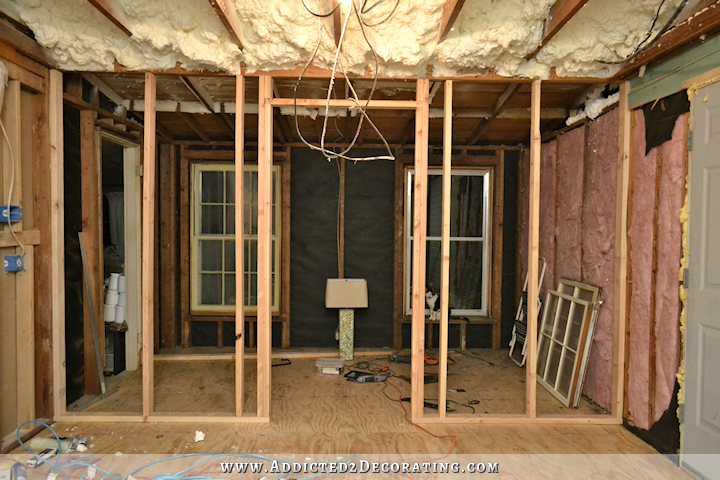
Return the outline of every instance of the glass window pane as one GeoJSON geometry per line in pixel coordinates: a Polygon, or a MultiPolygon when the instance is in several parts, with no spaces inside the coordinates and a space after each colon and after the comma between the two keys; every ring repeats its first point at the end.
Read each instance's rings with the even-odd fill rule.
{"type": "Polygon", "coordinates": [[[201,240],[199,243],[200,247],[199,264],[199,271],[212,271],[217,272],[222,271],[222,241],[208,240],[201,240]]]}
{"type": "Polygon", "coordinates": [[[246,296],[246,306],[257,306],[257,274],[253,274],[246,275],[246,296]]]}
{"type": "Polygon", "coordinates": [[[571,305],[572,302],[564,299],[560,299],[559,302],[560,302],[559,315],[557,321],[557,325],[555,331],[554,337],[559,343],[564,343],[565,332],[567,328],[571,305]]]}
{"type": "Polygon", "coordinates": [[[200,293],[200,303],[203,305],[221,305],[222,297],[222,274],[201,274],[199,283],[200,293]]]}
{"type": "Polygon", "coordinates": [[[543,315],[546,316],[545,324],[542,329],[542,333],[551,337],[553,329],[555,320],[556,308],[558,297],[550,295],[545,306],[543,315]]]}
{"type": "Polygon", "coordinates": [[[245,240],[245,271],[250,272],[257,273],[257,241],[253,240],[245,240]]]}
{"type": "Polygon", "coordinates": [[[442,186],[443,179],[442,175],[428,175],[428,195],[427,218],[427,236],[441,236],[442,232],[442,186]]]}
{"type": "Polygon", "coordinates": [[[549,363],[547,367],[547,371],[545,374],[545,379],[551,386],[556,387],[556,379],[558,372],[559,364],[562,351],[562,346],[561,346],[554,342],[549,342],[551,343],[550,350],[550,356],[549,363]]]}
{"type": "Polygon", "coordinates": [[[469,242],[455,241],[450,243],[450,291],[449,300],[451,308],[462,309],[484,309],[482,296],[484,287],[483,270],[483,242],[469,242]]]}
{"type": "Polygon", "coordinates": [[[225,292],[224,305],[236,305],[236,283],[234,274],[230,274],[225,276],[225,292]]]}
{"type": "Polygon", "coordinates": [[[201,234],[208,234],[223,235],[223,205],[203,205],[200,212],[201,234]]]}
{"type": "Polygon", "coordinates": [[[201,203],[223,203],[223,171],[203,171],[200,173],[201,177],[201,203]]]}
{"type": "Polygon", "coordinates": [[[568,344],[569,347],[577,351],[580,338],[581,328],[582,330],[583,317],[584,319],[586,308],[580,305],[576,305],[572,316],[569,335],[568,344]]]}
{"type": "Polygon", "coordinates": [[[549,347],[551,341],[547,337],[540,335],[538,342],[538,346],[537,375],[544,379],[545,370],[547,362],[547,358],[549,347]]]}
{"type": "Polygon", "coordinates": [[[484,176],[476,175],[471,175],[461,176],[453,175],[451,185],[451,216],[450,235],[454,237],[482,237],[484,199],[484,176]]]}
{"type": "Polygon", "coordinates": [[[563,365],[561,366],[561,370],[557,389],[560,394],[566,397],[568,396],[572,378],[575,358],[575,354],[571,352],[566,350],[565,357],[563,360],[563,365]]]}
{"type": "Polygon", "coordinates": [[[224,269],[225,272],[233,272],[236,270],[235,265],[235,240],[224,241],[225,254],[224,269]]]}
{"type": "Polygon", "coordinates": [[[228,235],[235,235],[235,206],[226,206],[225,210],[226,212],[226,229],[225,233],[228,235]]]}
{"type": "Polygon", "coordinates": [[[235,175],[234,171],[227,171],[225,174],[225,190],[226,198],[225,202],[233,204],[235,203],[235,175]]]}
{"type": "Polygon", "coordinates": [[[252,230],[252,225],[254,221],[252,217],[253,210],[251,205],[244,205],[244,217],[243,219],[244,223],[244,227],[243,231],[244,235],[250,235],[252,230]]]}
{"type": "Polygon", "coordinates": [[[251,218],[251,228],[249,234],[255,236],[259,235],[258,234],[258,206],[259,205],[256,204],[252,205],[251,218]]]}

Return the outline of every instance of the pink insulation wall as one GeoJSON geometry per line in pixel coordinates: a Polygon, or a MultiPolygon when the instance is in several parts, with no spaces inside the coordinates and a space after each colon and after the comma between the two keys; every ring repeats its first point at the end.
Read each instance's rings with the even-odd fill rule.
{"type": "MultiPolygon", "coordinates": [[[[555,277],[555,258],[556,238],[555,234],[556,206],[556,176],[557,142],[553,141],[542,145],[541,152],[540,173],[539,222],[539,256],[545,259],[546,269],[543,283],[539,291],[540,297],[545,301],[547,289],[557,289],[555,277]]],[[[539,263],[540,273],[542,270],[542,262],[539,263]]]]}
{"type": "Polygon", "coordinates": [[[582,282],[602,288],[603,303],[599,311],[589,359],[583,393],[607,410],[611,408],[614,310],[616,198],[617,166],[618,110],[615,109],[589,124],[587,131],[587,147],[585,157],[584,188],[585,194],[583,205],[581,237],[582,271],[582,282]]]}
{"type": "Polygon", "coordinates": [[[670,405],[679,359],[679,318],[680,312],[678,275],[681,255],[681,228],[679,215],[684,199],[685,145],[687,130],[687,113],[677,119],[671,140],[645,154],[645,120],[642,110],[634,111],[633,144],[633,163],[631,183],[631,201],[629,237],[630,243],[630,279],[629,350],[627,389],[628,421],[640,428],[648,430],[670,405]]]}
{"type": "Polygon", "coordinates": [[[562,278],[577,281],[581,281],[581,249],[576,248],[581,242],[584,184],[585,128],[576,128],[558,138],[557,179],[557,204],[556,233],[557,237],[556,270],[557,279],[562,278]]]}

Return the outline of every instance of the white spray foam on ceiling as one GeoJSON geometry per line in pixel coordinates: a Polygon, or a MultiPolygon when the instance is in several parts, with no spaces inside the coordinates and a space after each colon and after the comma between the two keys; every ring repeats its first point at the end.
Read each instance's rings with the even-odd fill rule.
{"type": "MultiPolygon", "coordinates": [[[[400,0],[397,10],[388,22],[365,31],[379,58],[381,75],[398,77],[423,74],[428,65],[433,65],[435,74],[448,75],[482,74],[490,70],[505,76],[546,78],[553,67],[560,76],[610,76],[620,67],[597,62],[621,59],[631,54],[646,36],[661,0],[590,0],[560,32],[532,61],[524,59],[540,45],[545,21],[555,0],[467,0],[447,39],[438,46],[437,39],[444,0],[400,0]]],[[[33,30],[39,43],[48,48],[60,68],[69,70],[112,71],[116,62],[131,70],[165,70],[180,65],[189,70],[217,70],[237,74],[243,62],[249,71],[295,68],[308,61],[318,42],[319,20],[307,11],[300,0],[233,0],[244,29],[241,33],[243,52],[234,44],[207,0],[185,0],[179,3],[160,0],[114,0],[128,17],[133,35],[129,38],[85,0],[17,0],[23,21],[33,30]]],[[[352,14],[343,44],[342,63],[347,72],[361,75],[374,61],[356,19],[352,14]]],[[[332,17],[319,21],[323,37],[314,65],[326,68],[332,65],[335,53],[332,17]]],[[[371,24],[385,18],[395,3],[387,0],[363,18],[371,24]]],[[[682,0],[666,0],[654,31],[659,30],[682,0]]],[[[320,11],[329,11],[331,0],[307,0],[308,5],[320,11]]]]}

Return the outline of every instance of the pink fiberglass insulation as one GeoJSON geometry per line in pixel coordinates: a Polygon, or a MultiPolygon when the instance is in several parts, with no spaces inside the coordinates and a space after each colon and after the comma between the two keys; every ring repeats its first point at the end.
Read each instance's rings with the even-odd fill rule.
{"type": "Polygon", "coordinates": [[[562,278],[577,281],[581,281],[581,236],[582,226],[585,137],[585,127],[579,127],[558,137],[557,172],[556,247],[555,275],[558,280],[562,278]]]}
{"type": "Polygon", "coordinates": [[[656,377],[655,382],[654,419],[656,422],[668,408],[671,400],[679,361],[679,327],[680,307],[678,274],[680,267],[682,234],[679,216],[684,200],[684,157],[686,141],[688,114],[684,114],[677,119],[671,140],[661,145],[662,151],[661,174],[658,199],[657,252],[659,260],[656,273],[655,296],[656,377]]]}
{"type": "MultiPolygon", "coordinates": [[[[556,175],[557,141],[552,141],[541,146],[540,176],[540,189],[539,212],[540,217],[539,228],[539,256],[544,258],[547,265],[544,280],[539,292],[541,298],[545,300],[547,289],[557,289],[554,272],[555,258],[555,232],[556,194],[556,175]]],[[[542,261],[539,261],[539,275],[542,270],[542,261]]]]}
{"type": "Polygon", "coordinates": [[[590,123],[588,128],[584,178],[585,182],[585,196],[582,214],[582,276],[585,283],[602,288],[604,302],[599,311],[591,349],[583,392],[595,402],[607,410],[611,409],[612,399],[613,332],[614,322],[614,279],[617,174],[618,136],[618,110],[615,109],[590,123]]]}
{"type": "Polygon", "coordinates": [[[521,267],[521,288],[524,282],[528,266],[529,204],[529,172],[530,155],[528,149],[524,149],[521,153],[519,159],[519,193],[520,203],[518,211],[519,225],[518,231],[519,233],[518,241],[519,259],[521,267]]]}
{"type": "Polygon", "coordinates": [[[629,354],[627,383],[628,421],[640,428],[649,430],[649,351],[651,312],[654,222],[656,191],[657,148],[652,149],[649,154],[645,156],[645,122],[642,110],[635,110],[633,114],[634,122],[633,133],[633,166],[631,174],[631,204],[628,235],[630,246],[630,263],[631,279],[630,310],[628,319],[630,336],[627,347],[629,354]]]}

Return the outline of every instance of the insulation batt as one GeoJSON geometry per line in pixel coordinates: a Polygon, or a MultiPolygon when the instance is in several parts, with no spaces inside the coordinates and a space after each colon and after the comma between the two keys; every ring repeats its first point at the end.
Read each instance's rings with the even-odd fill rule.
{"type": "Polygon", "coordinates": [[[633,147],[632,198],[628,235],[630,243],[630,256],[631,286],[629,322],[630,339],[627,346],[629,353],[627,388],[629,419],[636,427],[649,430],[649,348],[651,313],[654,219],[656,192],[657,148],[652,149],[649,154],[645,156],[645,122],[642,110],[634,110],[633,147]]]}
{"type": "MultiPolygon", "coordinates": [[[[546,268],[544,280],[539,290],[540,297],[544,301],[546,297],[547,289],[557,289],[557,282],[555,274],[555,258],[556,244],[555,240],[556,210],[556,176],[557,140],[542,145],[540,163],[540,187],[539,210],[540,217],[539,228],[539,256],[545,259],[546,268]]],[[[542,261],[540,261],[538,275],[542,272],[542,261]]]]}
{"type": "MultiPolygon", "coordinates": [[[[314,65],[326,68],[332,64],[335,54],[332,17],[319,20],[307,11],[300,0],[233,0],[243,27],[241,34],[243,52],[234,44],[207,0],[186,0],[182,2],[167,2],[163,0],[113,0],[127,15],[133,35],[129,38],[85,0],[16,0],[22,20],[33,30],[39,43],[48,48],[59,67],[67,70],[112,71],[116,62],[131,70],[167,70],[179,64],[186,69],[239,73],[241,63],[250,71],[293,68],[306,63],[318,42],[319,31],[323,35],[314,65]]],[[[445,0],[401,1],[393,17],[387,23],[365,30],[380,59],[380,73],[385,76],[398,77],[421,74],[431,64],[435,74],[452,75],[477,74],[492,70],[503,76],[547,78],[554,67],[559,76],[610,76],[620,67],[597,62],[622,59],[631,54],[645,37],[661,0],[592,0],[530,62],[524,58],[541,44],[544,22],[556,0],[467,0],[446,40],[439,44],[436,37],[445,0]]],[[[345,71],[361,75],[373,60],[354,14],[349,21],[340,59],[345,71]]],[[[389,13],[395,3],[386,1],[365,16],[367,23],[377,22],[389,13]]],[[[664,7],[656,27],[657,31],[681,0],[670,0],[664,7]]],[[[322,13],[332,7],[329,0],[309,0],[308,4],[322,13]]]]}
{"type": "Polygon", "coordinates": [[[582,228],[585,137],[585,128],[581,127],[572,130],[558,137],[557,179],[557,212],[556,237],[557,241],[556,262],[556,277],[577,281],[581,281],[581,234],[582,228]]]}
{"type": "Polygon", "coordinates": [[[679,359],[679,318],[680,306],[678,272],[680,268],[682,232],[679,214],[684,202],[684,160],[688,119],[688,113],[678,117],[670,140],[662,145],[662,162],[659,189],[657,237],[657,254],[660,259],[657,266],[655,290],[655,308],[656,364],[654,421],[658,421],[662,415],[669,407],[671,401],[679,359]]]}
{"type": "Polygon", "coordinates": [[[610,411],[612,404],[612,377],[614,310],[616,198],[617,185],[618,109],[614,109],[590,123],[587,132],[587,148],[585,156],[585,196],[583,205],[581,239],[582,261],[582,278],[584,282],[601,288],[604,302],[599,311],[583,389],[583,393],[605,409],[610,411]]]}

